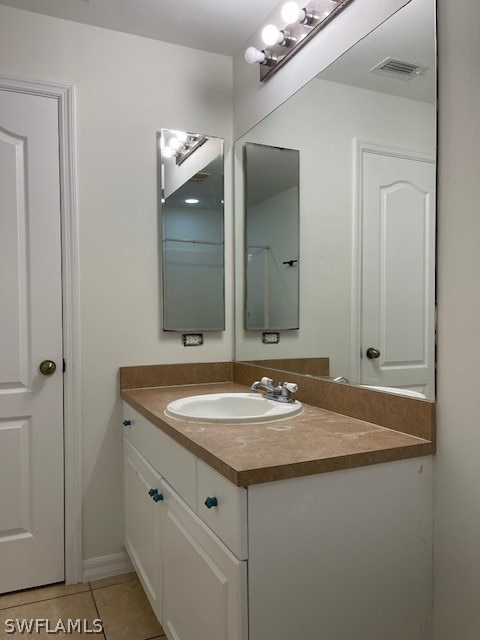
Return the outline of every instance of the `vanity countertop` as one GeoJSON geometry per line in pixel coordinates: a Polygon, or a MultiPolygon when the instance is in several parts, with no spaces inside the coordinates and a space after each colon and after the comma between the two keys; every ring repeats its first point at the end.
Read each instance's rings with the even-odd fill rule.
{"type": "Polygon", "coordinates": [[[245,386],[230,382],[208,384],[172,386],[122,390],[122,398],[133,408],[200,459],[205,462],[237,486],[246,487],[250,485],[356,467],[428,455],[435,452],[434,444],[427,440],[306,404],[302,413],[289,419],[273,422],[246,424],[224,424],[186,422],[166,416],[164,410],[169,402],[183,397],[208,393],[241,392],[250,391],[245,386]]]}

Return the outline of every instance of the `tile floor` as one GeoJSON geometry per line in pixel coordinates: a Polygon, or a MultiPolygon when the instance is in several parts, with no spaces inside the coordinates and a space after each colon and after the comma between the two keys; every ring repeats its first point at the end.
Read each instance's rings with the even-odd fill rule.
{"type": "Polygon", "coordinates": [[[7,594],[0,597],[0,640],[29,636],[37,639],[86,637],[102,640],[168,640],[154,614],[135,573],[130,573],[84,584],[70,585],[60,584],[7,594]],[[89,630],[93,628],[92,621],[99,618],[103,621],[103,634],[82,633],[78,632],[68,633],[49,634],[44,631],[28,633],[6,633],[11,626],[6,624],[7,620],[49,619],[51,626],[55,626],[60,618],[65,624],[68,619],[85,619],[90,621],[89,630]]]}

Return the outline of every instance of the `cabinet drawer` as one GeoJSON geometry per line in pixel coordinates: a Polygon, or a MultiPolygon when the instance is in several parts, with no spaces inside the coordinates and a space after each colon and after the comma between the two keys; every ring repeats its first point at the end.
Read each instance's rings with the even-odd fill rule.
{"type": "Polygon", "coordinates": [[[247,538],[247,490],[234,485],[203,462],[197,459],[197,492],[198,514],[202,519],[218,536],[225,544],[242,561],[248,557],[247,538]],[[209,498],[208,504],[217,503],[209,507],[205,504],[209,498]]]}
{"type": "Polygon", "coordinates": [[[125,436],[138,450],[151,465],[169,482],[192,509],[196,510],[196,474],[195,457],[161,430],[150,422],[139,413],[124,403],[124,416],[132,420],[132,425],[125,427],[125,436]]]}

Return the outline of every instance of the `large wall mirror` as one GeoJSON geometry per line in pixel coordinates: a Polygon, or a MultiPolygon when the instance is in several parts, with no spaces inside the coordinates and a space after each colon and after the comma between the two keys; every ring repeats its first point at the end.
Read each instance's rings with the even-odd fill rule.
{"type": "MultiPolygon", "coordinates": [[[[353,383],[403,390],[434,398],[435,344],[435,224],[436,160],[436,49],[434,0],[412,0],[236,142],[235,151],[236,296],[236,359],[247,361],[277,361],[279,369],[296,370],[318,376],[305,363],[327,362],[327,374],[333,378],[342,377],[353,383]],[[248,229],[244,158],[249,145],[299,150],[299,318],[297,330],[281,331],[279,344],[262,344],[262,330],[246,329],[245,274],[248,270],[249,245],[262,244],[248,229]]],[[[269,166],[257,167],[258,178],[268,174],[269,166]]],[[[264,297],[277,295],[272,288],[264,297]]]]}
{"type": "Polygon", "coordinates": [[[161,222],[163,310],[163,330],[168,331],[213,331],[224,330],[225,320],[224,283],[224,172],[223,139],[199,134],[162,129],[158,137],[158,163],[160,188],[159,207],[161,222]]]}

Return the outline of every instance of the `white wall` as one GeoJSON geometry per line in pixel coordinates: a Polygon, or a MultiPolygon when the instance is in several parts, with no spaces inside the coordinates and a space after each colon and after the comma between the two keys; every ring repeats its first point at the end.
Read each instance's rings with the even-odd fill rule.
{"type": "Polygon", "coordinates": [[[236,231],[237,282],[236,301],[237,326],[236,357],[242,359],[324,356],[330,358],[331,375],[351,375],[353,205],[354,137],[429,150],[435,150],[435,110],[433,105],[318,79],[314,79],[237,142],[235,152],[236,231]],[[246,141],[300,150],[300,331],[284,332],[278,345],[262,345],[260,333],[243,331],[243,229],[242,147],[246,141]]]}
{"type": "Polygon", "coordinates": [[[269,23],[282,26],[281,9],[285,1],[282,0],[274,11],[259,26],[257,30],[234,57],[233,66],[234,88],[234,134],[235,140],[240,137],[310,80],[361,39],[411,0],[383,0],[377,3],[370,0],[356,0],[350,5],[307,44],[281,69],[266,82],[260,82],[258,64],[248,65],[244,59],[244,52],[247,46],[254,46],[260,49],[264,48],[260,35],[264,26],[269,23]]]}
{"type": "Polygon", "coordinates": [[[480,279],[480,102],[480,5],[478,0],[465,0],[460,4],[445,0],[437,0],[439,28],[439,181],[438,236],[438,376],[437,381],[438,451],[435,467],[435,541],[434,640],[478,640],[480,632],[480,404],[479,384],[480,342],[480,297],[478,291],[480,279]]]}
{"type": "MultiPolygon", "coordinates": [[[[156,165],[156,132],[163,127],[205,133],[225,138],[228,150],[232,140],[231,104],[232,62],[230,58],[0,6],[0,73],[67,83],[76,86],[78,185],[80,228],[83,446],[84,518],[84,558],[90,558],[121,552],[123,537],[121,447],[121,409],[118,397],[118,366],[134,364],[229,360],[231,356],[232,328],[232,274],[227,252],[227,332],[206,335],[205,346],[192,349],[182,347],[177,334],[163,335],[160,329],[156,165]]],[[[231,239],[231,214],[227,207],[226,238],[231,239]]],[[[226,194],[232,188],[227,176],[226,194]]]]}

